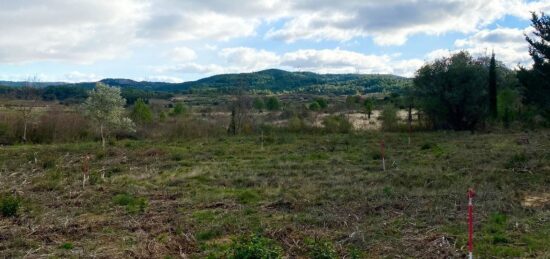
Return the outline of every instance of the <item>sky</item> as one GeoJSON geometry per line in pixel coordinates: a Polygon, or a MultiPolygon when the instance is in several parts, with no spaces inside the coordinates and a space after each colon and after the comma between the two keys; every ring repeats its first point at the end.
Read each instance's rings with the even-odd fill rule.
{"type": "Polygon", "coordinates": [[[127,78],[137,80],[176,82],[195,80],[215,74],[249,72],[271,68],[322,73],[344,73],[393,74],[410,77],[425,63],[460,50],[468,50],[473,56],[488,55],[494,50],[497,58],[511,68],[531,65],[525,35],[530,33],[530,12],[550,12],[550,0],[338,0],[64,0],[0,0],[0,80],[22,81],[32,77],[42,81],[59,81],[72,82],[95,81],[105,78],[127,78]]]}

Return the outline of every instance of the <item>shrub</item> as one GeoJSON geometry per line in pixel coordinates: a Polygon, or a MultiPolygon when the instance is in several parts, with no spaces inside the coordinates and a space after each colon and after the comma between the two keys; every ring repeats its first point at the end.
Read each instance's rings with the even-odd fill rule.
{"type": "Polygon", "coordinates": [[[68,242],[67,243],[63,243],[60,247],[61,249],[70,250],[74,248],[74,245],[72,243],[68,242]]]}
{"type": "Polygon", "coordinates": [[[231,245],[228,257],[235,259],[253,259],[260,258],[264,259],[278,258],[282,258],[282,250],[273,240],[257,235],[253,235],[249,236],[245,236],[233,241],[231,245]]]}
{"type": "Polygon", "coordinates": [[[12,217],[16,216],[21,203],[20,199],[9,194],[4,195],[0,196],[0,214],[4,217],[12,217]]]}
{"type": "Polygon", "coordinates": [[[132,213],[144,212],[147,206],[147,202],[146,198],[142,197],[137,197],[137,198],[129,194],[123,193],[124,194],[119,194],[113,197],[113,202],[117,205],[126,207],[127,212],[132,213]]]}
{"type": "Polygon", "coordinates": [[[318,240],[312,241],[310,240],[305,242],[308,243],[308,246],[310,258],[315,259],[331,259],[338,258],[337,254],[334,248],[330,242],[325,241],[325,242],[318,240]]]}
{"type": "Polygon", "coordinates": [[[280,110],[281,106],[281,104],[278,98],[273,96],[266,99],[268,100],[265,101],[265,105],[268,110],[273,111],[280,110]]]}
{"type": "Polygon", "coordinates": [[[308,110],[314,111],[318,111],[322,108],[321,107],[318,102],[314,101],[315,102],[310,103],[308,107],[310,109],[308,110]]]}
{"type": "Polygon", "coordinates": [[[397,129],[398,125],[397,109],[392,105],[386,105],[383,109],[381,114],[382,126],[383,130],[393,130],[397,129]]]}
{"type": "Polygon", "coordinates": [[[321,109],[326,109],[328,106],[328,101],[326,99],[322,98],[316,98],[315,101],[316,102],[318,103],[321,109]]]}
{"type": "Polygon", "coordinates": [[[184,114],[187,110],[183,103],[179,102],[174,106],[172,113],[171,111],[171,115],[174,116],[179,116],[184,114]]]}
{"type": "Polygon", "coordinates": [[[334,116],[330,116],[324,119],[323,123],[325,130],[326,131],[330,133],[348,133],[352,131],[353,130],[353,126],[349,120],[343,115],[336,115],[334,116]]]}
{"type": "Polygon", "coordinates": [[[529,158],[525,152],[521,152],[521,153],[514,154],[507,162],[505,166],[508,169],[524,169],[528,167],[529,158]]]}
{"type": "Polygon", "coordinates": [[[292,132],[298,132],[302,130],[304,126],[304,123],[302,119],[301,119],[297,116],[293,116],[288,122],[288,130],[292,132]]]}

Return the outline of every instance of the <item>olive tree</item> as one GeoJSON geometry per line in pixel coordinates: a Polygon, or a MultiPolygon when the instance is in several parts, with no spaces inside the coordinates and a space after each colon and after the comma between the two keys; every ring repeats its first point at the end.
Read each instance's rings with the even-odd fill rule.
{"type": "Polygon", "coordinates": [[[96,88],[88,92],[89,96],[83,105],[83,109],[87,117],[89,117],[99,129],[102,141],[102,147],[104,150],[106,137],[109,131],[116,129],[126,130],[131,132],[135,131],[135,126],[132,120],[125,116],[125,111],[124,107],[126,100],[122,97],[120,88],[110,87],[102,83],[97,83],[96,88]]]}

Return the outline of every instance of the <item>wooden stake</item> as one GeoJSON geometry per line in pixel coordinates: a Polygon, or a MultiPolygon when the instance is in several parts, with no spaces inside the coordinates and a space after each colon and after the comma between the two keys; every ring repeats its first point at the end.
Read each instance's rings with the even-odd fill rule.
{"type": "Polygon", "coordinates": [[[382,140],[380,146],[381,150],[382,164],[383,171],[387,170],[386,169],[385,162],[385,145],[384,140],[382,140]]]}

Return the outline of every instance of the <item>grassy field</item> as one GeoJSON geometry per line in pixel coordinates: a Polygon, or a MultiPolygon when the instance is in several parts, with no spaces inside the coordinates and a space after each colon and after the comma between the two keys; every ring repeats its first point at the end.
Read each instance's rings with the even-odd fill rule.
{"type": "Polygon", "coordinates": [[[21,203],[16,215],[0,217],[0,257],[95,257],[106,258],[129,257],[154,258],[221,258],[234,256],[245,247],[269,250],[290,258],[380,258],[417,257],[427,258],[460,257],[466,253],[466,192],[469,187],[476,188],[475,229],[476,254],[481,258],[523,257],[550,258],[550,130],[525,133],[474,134],[450,132],[415,133],[409,146],[406,134],[386,133],[387,170],[382,172],[379,148],[381,134],[377,132],[340,135],[266,133],[263,143],[258,135],[191,140],[174,143],[158,143],[128,140],[111,143],[104,152],[98,143],[8,146],[0,149],[0,196],[5,208],[10,198],[21,203]],[[90,183],[82,187],[82,156],[92,154],[90,183]]]}

